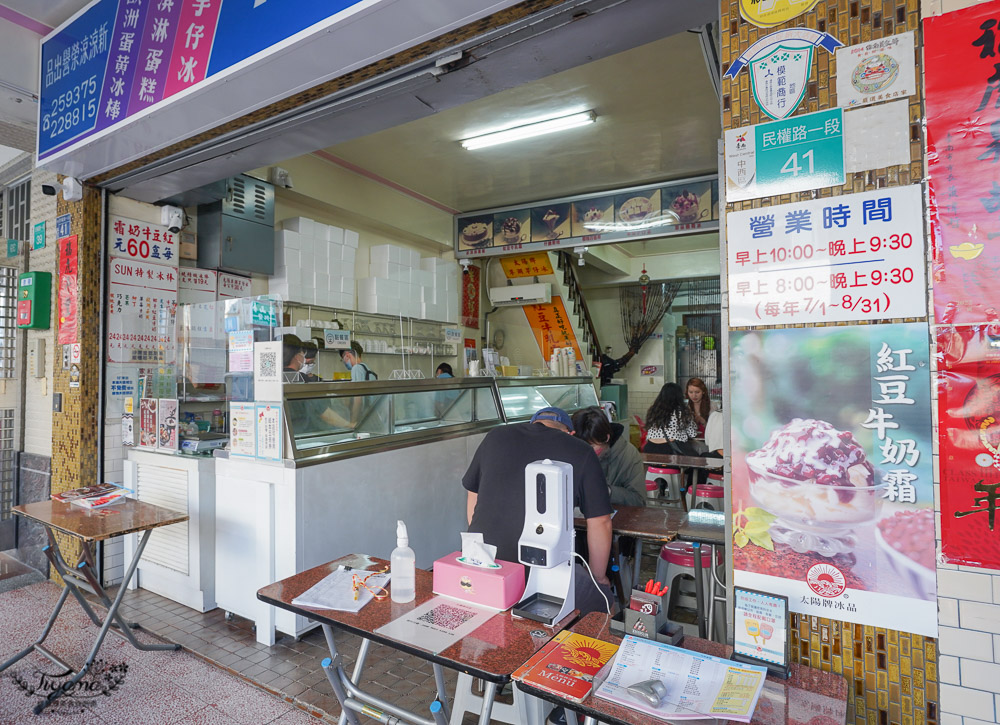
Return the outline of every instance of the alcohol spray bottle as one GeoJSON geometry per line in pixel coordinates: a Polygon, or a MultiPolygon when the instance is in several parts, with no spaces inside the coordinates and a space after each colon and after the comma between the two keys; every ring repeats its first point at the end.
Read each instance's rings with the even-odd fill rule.
{"type": "Polygon", "coordinates": [[[397,547],[391,552],[390,563],[391,582],[390,586],[391,598],[393,602],[404,603],[412,601],[415,597],[415,555],[413,551],[408,545],[408,536],[406,526],[402,520],[397,520],[397,547]]]}

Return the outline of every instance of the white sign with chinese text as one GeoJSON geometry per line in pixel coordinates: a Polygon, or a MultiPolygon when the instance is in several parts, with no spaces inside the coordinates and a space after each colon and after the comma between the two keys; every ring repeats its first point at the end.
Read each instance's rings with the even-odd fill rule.
{"type": "Polygon", "coordinates": [[[138,261],[169,266],[177,269],[179,260],[178,243],[178,235],[168,231],[166,227],[123,217],[110,215],[110,253],[112,257],[126,258],[138,261]]]}
{"type": "Polygon", "coordinates": [[[258,460],[273,461],[281,461],[283,449],[282,426],[282,405],[278,403],[256,403],[256,456],[258,460]]]}
{"type": "Polygon", "coordinates": [[[190,267],[179,267],[179,284],[178,288],[179,300],[180,304],[203,303],[215,302],[216,297],[218,273],[216,271],[190,267]]]}
{"type": "Polygon", "coordinates": [[[880,190],[736,212],[727,215],[728,269],[731,308],[730,324],[737,327],[762,325],[865,320],[926,316],[926,301],[922,200],[920,185],[880,190]]]}
{"type": "Polygon", "coordinates": [[[220,272],[218,276],[218,295],[219,299],[249,297],[251,293],[251,278],[220,272]]]}
{"type": "Polygon", "coordinates": [[[840,107],[854,107],[882,101],[907,97],[916,92],[914,38],[912,31],[847,47],[838,48],[836,52],[837,64],[837,102],[840,107]]]}
{"type": "Polygon", "coordinates": [[[107,362],[142,364],[154,367],[173,364],[175,347],[174,331],[178,288],[177,270],[157,264],[149,264],[122,258],[112,258],[109,266],[107,362]]]}

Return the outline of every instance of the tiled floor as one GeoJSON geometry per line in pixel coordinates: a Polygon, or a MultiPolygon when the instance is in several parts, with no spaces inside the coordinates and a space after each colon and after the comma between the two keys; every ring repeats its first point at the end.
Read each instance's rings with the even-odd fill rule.
{"type": "MultiPolygon", "coordinates": [[[[298,640],[283,636],[272,647],[257,644],[251,622],[234,616],[230,621],[219,608],[203,614],[141,588],[126,593],[121,612],[127,619],[138,622],[145,630],[184,647],[182,652],[139,652],[116,636],[110,635],[99,656],[107,665],[127,664],[126,679],[105,698],[63,698],[68,703],[44,718],[88,725],[127,723],[187,724],[303,725],[325,721],[335,723],[341,711],[319,663],[329,654],[321,630],[315,629],[298,640]]],[[[436,694],[432,669],[425,660],[376,644],[370,650],[362,681],[364,688],[414,712],[423,713],[436,694]]],[[[60,590],[53,582],[44,582],[0,595],[0,659],[5,659],[32,641],[41,630],[60,590]]],[[[39,698],[24,691],[45,672],[53,673],[54,666],[39,655],[30,655],[0,675],[0,724],[31,722],[31,707],[39,698]]],[[[50,639],[57,654],[65,653],[73,665],[82,662],[98,631],[71,597],[50,639]]],[[[361,639],[338,632],[337,644],[349,672],[353,667],[361,639]]],[[[644,557],[643,580],[654,573],[655,556],[644,557]]],[[[454,691],[456,673],[444,670],[449,693],[454,691]]],[[[464,725],[474,724],[478,718],[467,713],[464,725]]]]}
{"type": "MultiPolygon", "coordinates": [[[[39,717],[32,710],[46,684],[64,682],[60,668],[38,654],[30,654],[0,674],[0,724],[9,725],[48,722],[82,725],[310,725],[318,720],[289,702],[267,693],[187,652],[140,652],[116,636],[109,636],[100,652],[95,675],[84,679],[86,686],[58,700],[39,717]]],[[[51,582],[43,582],[0,594],[0,658],[5,660],[37,638],[59,594],[59,587],[51,582]]],[[[75,601],[69,600],[46,644],[73,664],[82,663],[98,631],[75,601]]],[[[145,641],[152,641],[148,634],[138,634],[145,641]]]]}

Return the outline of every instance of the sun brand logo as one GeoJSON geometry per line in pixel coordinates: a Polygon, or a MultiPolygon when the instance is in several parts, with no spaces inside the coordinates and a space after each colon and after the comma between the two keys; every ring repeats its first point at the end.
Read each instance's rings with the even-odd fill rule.
{"type": "Polygon", "coordinates": [[[846,578],[838,568],[828,563],[818,563],[809,568],[806,574],[806,582],[812,591],[820,596],[828,598],[835,598],[844,592],[846,588],[846,578]]]}

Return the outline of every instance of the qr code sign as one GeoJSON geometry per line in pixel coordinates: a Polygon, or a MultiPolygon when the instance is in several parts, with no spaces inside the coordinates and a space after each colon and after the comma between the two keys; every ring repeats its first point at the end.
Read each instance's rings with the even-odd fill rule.
{"type": "Polygon", "coordinates": [[[270,380],[278,377],[277,364],[277,351],[266,351],[260,353],[260,378],[270,380]]]}
{"type": "Polygon", "coordinates": [[[445,604],[440,604],[431,610],[419,616],[419,621],[424,622],[430,625],[450,630],[455,630],[474,617],[476,613],[445,604]]]}

